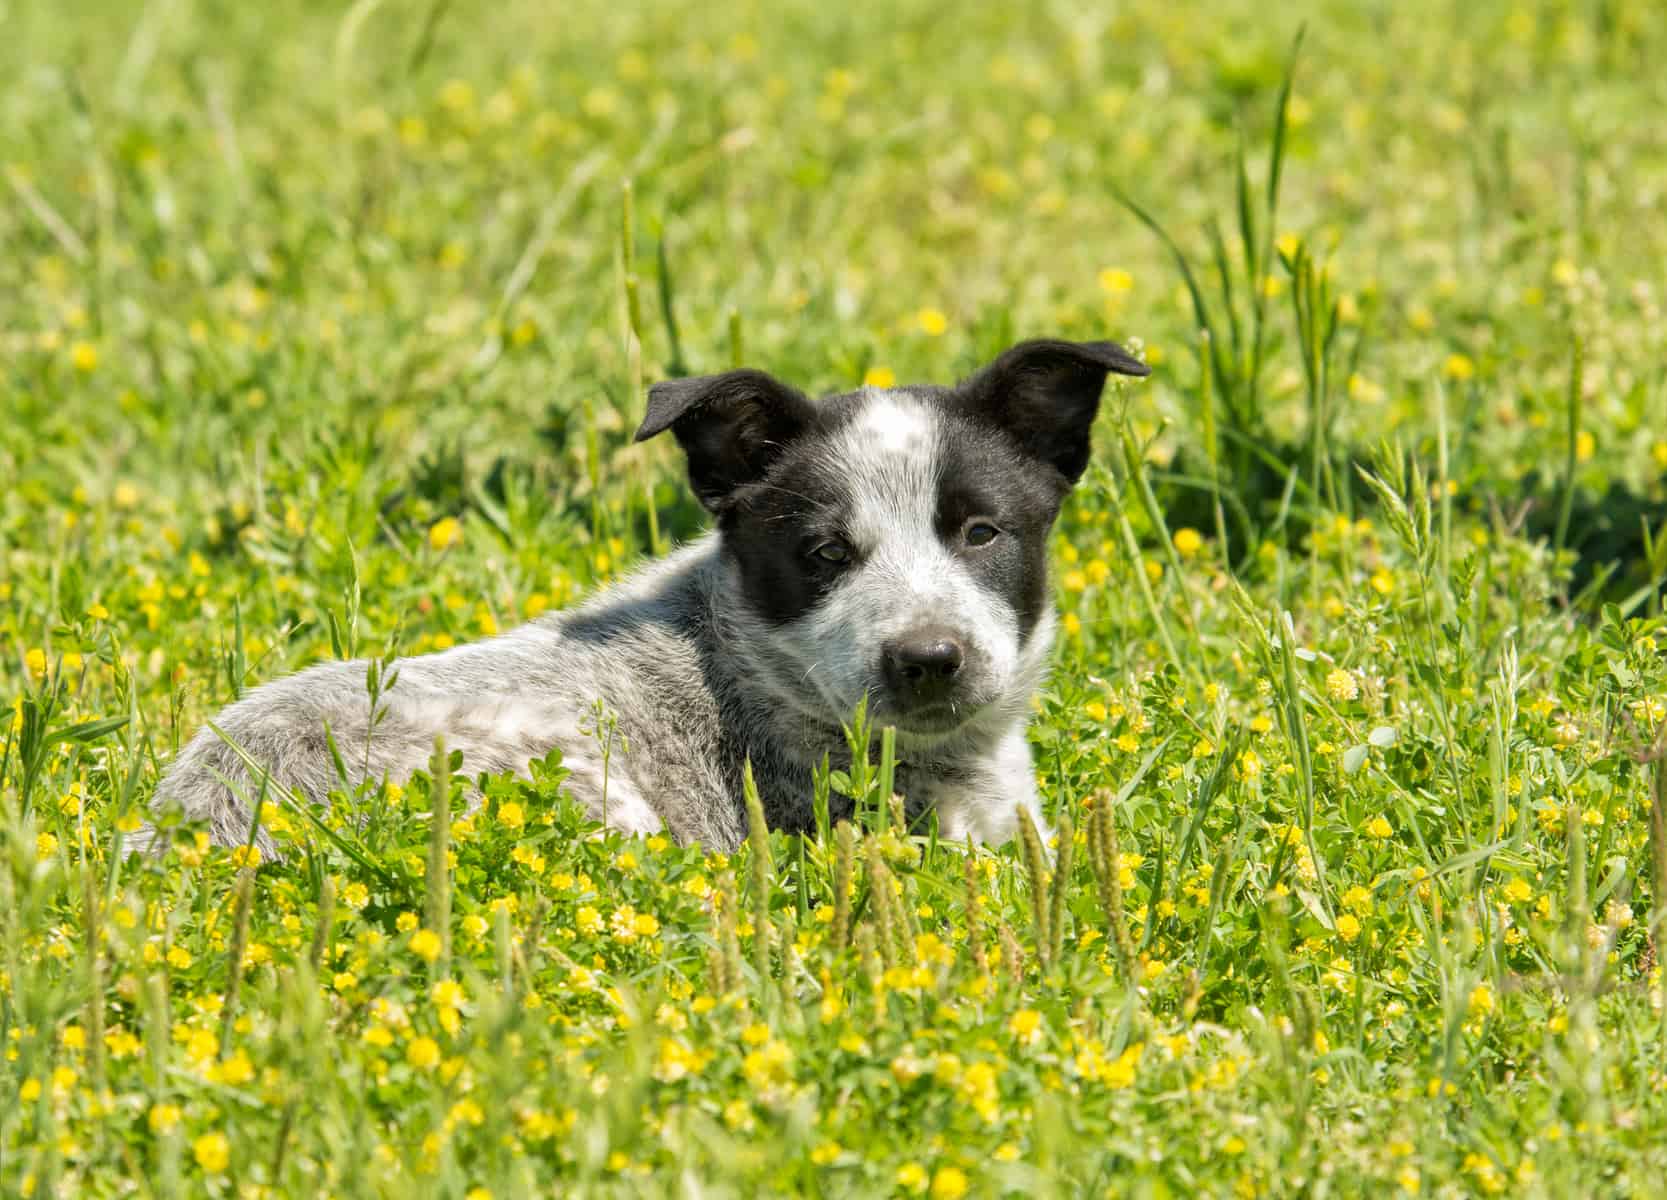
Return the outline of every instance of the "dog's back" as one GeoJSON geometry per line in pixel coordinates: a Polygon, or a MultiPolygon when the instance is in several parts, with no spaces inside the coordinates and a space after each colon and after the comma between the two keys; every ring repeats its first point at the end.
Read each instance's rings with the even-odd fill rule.
{"type": "Polygon", "coordinates": [[[248,837],[250,804],[260,791],[258,766],[271,774],[267,789],[318,804],[344,783],[328,744],[333,739],[350,787],[367,778],[401,781],[428,763],[436,738],[461,755],[467,774],[520,772],[558,746],[570,775],[568,788],[597,816],[622,829],[646,832],[668,827],[679,839],[737,845],[742,827],[739,808],[728,799],[716,749],[719,722],[714,685],[705,672],[703,600],[716,549],[708,539],[676,554],[574,612],[546,617],[489,640],[394,662],[373,710],[365,660],[323,663],[257,688],[199,730],[168,771],[157,793],[157,805],[177,804],[188,819],[206,821],[215,840],[228,844],[248,837]],[[631,744],[655,746],[654,754],[631,753],[631,744]]]}

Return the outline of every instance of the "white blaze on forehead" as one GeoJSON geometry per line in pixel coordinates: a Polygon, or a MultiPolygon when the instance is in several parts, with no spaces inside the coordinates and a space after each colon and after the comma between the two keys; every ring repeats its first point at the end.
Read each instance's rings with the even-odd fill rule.
{"type": "Polygon", "coordinates": [[[934,414],[916,398],[904,392],[867,388],[863,393],[865,402],[854,423],[859,442],[858,450],[865,447],[871,452],[922,451],[934,440],[935,426],[934,414]]]}
{"type": "Polygon", "coordinates": [[[933,538],[940,466],[938,417],[926,404],[905,392],[868,389],[863,393],[864,404],[833,447],[839,474],[846,481],[850,531],[864,553],[880,552],[902,540],[911,545],[933,538]]]}

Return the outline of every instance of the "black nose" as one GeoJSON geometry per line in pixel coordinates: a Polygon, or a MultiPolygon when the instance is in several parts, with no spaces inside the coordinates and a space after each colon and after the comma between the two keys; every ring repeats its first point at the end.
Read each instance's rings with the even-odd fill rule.
{"type": "Polygon", "coordinates": [[[964,648],[956,638],[938,630],[927,630],[902,636],[883,647],[885,679],[899,702],[905,705],[927,703],[941,699],[951,691],[964,661],[964,648]]]}

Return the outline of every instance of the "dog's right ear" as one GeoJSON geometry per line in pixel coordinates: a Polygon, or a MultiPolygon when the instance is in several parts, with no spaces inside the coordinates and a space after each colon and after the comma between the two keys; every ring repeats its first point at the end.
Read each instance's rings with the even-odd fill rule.
{"type": "Polygon", "coordinates": [[[633,440],[642,441],[670,428],[686,455],[691,486],[704,506],[714,513],[721,512],[736,489],[760,479],[787,443],[807,428],[815,414],[812,402],[801,393],[760,370],[744,369],[713,375],[684,378],[655,384],[650,390],[647,413],[633,440]]]}

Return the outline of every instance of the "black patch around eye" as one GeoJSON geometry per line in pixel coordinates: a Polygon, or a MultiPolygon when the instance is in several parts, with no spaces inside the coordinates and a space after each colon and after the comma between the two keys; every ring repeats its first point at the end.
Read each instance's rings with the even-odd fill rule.
{"type": "Polygon", "coordinates": [[[1057,474],[1042,470],[1003,437],[953,417],[946,422],[935,522],[937,535],[947,548],[960,555],[977,584],[1011,604],[1026,635],[1034,628],[1047,604],[1046,540],[1063,498],[1057,474]],[[968,545],[969,524],[983,518],[999,531],[996,537],[981,545],[968,545]]]}
{"type": "Polygon", "coordinates": [[[736,563],[745,599],[761,617],[775,624],[787,624],[815,608],[855,561],[855,554],[838,534],[840,494],[837,482],[808,447],[791,449],[760,483],[741,490],[721,521],[724,548],[736,563]],[[830,541],[847,547],[849,557],[843,562],[827,561],[815,552],[830,541]]]}

